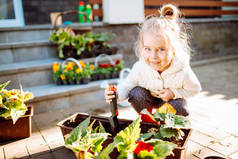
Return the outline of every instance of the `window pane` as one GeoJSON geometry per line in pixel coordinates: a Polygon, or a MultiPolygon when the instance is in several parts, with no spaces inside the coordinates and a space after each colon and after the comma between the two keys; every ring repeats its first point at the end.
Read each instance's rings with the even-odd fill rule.
{"type": "Polygon", "coordinates": [[[0,19],[15,19],[15,15],[13,3],[13,0],[0,0],[0,19]]]}

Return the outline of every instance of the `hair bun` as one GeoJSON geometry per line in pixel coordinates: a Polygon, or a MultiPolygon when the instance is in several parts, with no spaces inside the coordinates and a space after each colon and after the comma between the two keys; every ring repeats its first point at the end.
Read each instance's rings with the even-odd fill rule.
{"type": "Polygon", "coordinates": [[[168,4],[163,6],[162,7],[160,10],[160,13],[162,17],[165,17],[172,20],[176,20],[178,18],[179,12],[177,8],[176,6],[175,8],[175,6],[171,4],[168,4]]]}

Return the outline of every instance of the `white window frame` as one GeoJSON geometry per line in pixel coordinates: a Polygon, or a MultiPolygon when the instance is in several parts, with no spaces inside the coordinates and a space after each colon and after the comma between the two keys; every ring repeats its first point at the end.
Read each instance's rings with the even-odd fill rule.
{"type": "Polygon", "coordinates": [[[23,10],[22,4],[22,0],[13,0],[13,4],[15,16],[15,19],[8,19],[0,20],[0,28],[7,27],[14,27],[23,26],[25,25],[24,21],[23,10]]]}

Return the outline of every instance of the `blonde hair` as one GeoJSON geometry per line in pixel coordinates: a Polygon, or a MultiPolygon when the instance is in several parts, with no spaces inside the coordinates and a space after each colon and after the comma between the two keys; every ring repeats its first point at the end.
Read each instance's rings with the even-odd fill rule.
{"type": "Polygon", "coordinates": [[[139,57],[143,47],[143,35],[144,33],[149,31],[155,33],[155,35],[159,35],[165,38],[170,45],[171,45],[175,55],[181,59],[190,61],[189,60],[190,58],[190,54],[191,50],[188,41],[189,37],[183,24],[178,22],[179,18],[179,10],[174,5],[168,4],[163,6],[162,7],[159,11],[158,9],[159,16],[154,15],[150,15],[146,17],[144,22],[140,25],[138,38],[135,44],[135,51],[137,56],[139,57]]]}

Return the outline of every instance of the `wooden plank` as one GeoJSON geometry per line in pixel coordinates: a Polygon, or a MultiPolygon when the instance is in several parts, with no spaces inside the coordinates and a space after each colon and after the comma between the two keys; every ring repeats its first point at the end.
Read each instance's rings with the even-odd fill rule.
{"type": "Polygon", "coordinates": [[[102,17],[103,15],[103,11],[101,7],[100,9],[94,10],[93,11],[93,16],[95,16],[102,17]]]}
{"type": "Polygon", "coordinates": [[[159,6],[170,3],[180,7],[182,6],[187,7],[219,7],[223,6],[230,7],[238,7],[238,2],[230,1],[226,1],[226,2],[211,0],[212,1],[204,0],[144,0],[144,5],[147,6],[159,6]]]}
{"type": "MultiPolygon", "coordinates": [[[[198,10],[192,9],[194,10],[190,9],[182,9],[180,10],[182,14],[182,15],[189,16],[210,16],[227,15],[238,15],[238,10],[221,10],[209,9],[211,10],[207,9],[196,9],[198,10]]],[[[157,9],[145,9],[145,13],[146,17],[148,15],[157,13],[157,9]]]]}
{"type": "Polygon", "coordinates": [[[185,16],[212,16],[227,15],[238,15],[238,10],[201,10],[203,9],[197,10],[181,9],[181,12],[184,13],[185,16]]]}
{"type": "Polygon", "coordinates": [[[89,4],[102,4],[102,0],[89,0],[89,4]]]}

